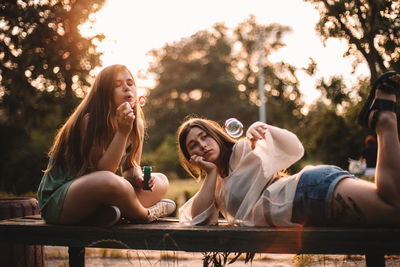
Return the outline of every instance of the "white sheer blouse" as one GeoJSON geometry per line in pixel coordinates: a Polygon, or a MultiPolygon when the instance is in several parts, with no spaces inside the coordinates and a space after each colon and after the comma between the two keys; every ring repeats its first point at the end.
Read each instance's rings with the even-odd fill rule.
{"type": "Polygon", "coordinates": [[[259,140],[254,150],[250,148],[250,143],[246,137],[235,144],[230,160],[230,171],[228,176],[224,178],[218,177],[215,194],[215,202],[204,211],[193,218],[191,214],[192,203],[197,194],[187,201],[179,210],[179,218],[181,223],[194,225],[203,224],[217,224],[219,211],[230,224],[253,226],[298,226],[290,221],[292,214],[292,203],[299,178],[302,172],[288,177],[277,178],[276,173],[287,168],[300,159],[304,153],[304,148],[296,135],[286,130],[267,125],[268,129],[265,136],[265,140],[259,140]]]}

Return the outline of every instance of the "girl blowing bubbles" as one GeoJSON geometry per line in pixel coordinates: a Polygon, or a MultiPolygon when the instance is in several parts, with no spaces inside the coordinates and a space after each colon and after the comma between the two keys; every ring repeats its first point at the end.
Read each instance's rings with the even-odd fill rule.
{"type": "Polygon", "coordinates": [[[216,122],[204,119],[192,118],[183,123],[178,130],[178,147],[182,166],[191,174],[203,179],[200,190],[178,210],[181,223],[198,224],[216,224],[219,211],[229,223],[250,226],[287,226],[316,225],[322,226],[337,225],[381,225],[398,226],[400,222],[400,147],[397,132],[397,122],[394,110],[396,98],[394,92],[399,89],[400,75],[393,73],[382,75],[374,86],[367,101],[359,117],[359,121],[362,125],[375,129],[378,137],[378,158],[376,176],[376,183],[364,181],[335,166],[323,165],[306,167],[298,173],[291,176],[283,176],[279,171],[289,167],[303,156],[303,146],[295,135],[289,131],[259,122],[250,126],[244,139],[236,141],[229,137],[216,122]]]}
{"type": "Polygon", "coordinates": [[[144,132],[144,117],[140,106],[136,104],[137,100],[137,91],[133,77],[129,70],[123,65],[112,65],[103,69],[98,75],[90,91],[59,131],[49,154],[50,160],[39,187],[38,198],[42,216],[48,223],[59,224],[69,224],[86,223],[99,226],[109,227],[118,222],[121,216],[130,220],[150,222],[172,213],[177,208],[173,201],[166,199],[161,199],[167,191],[169,185],[167,177],[160,173],[153,173],[149,183],[151,191],[143,190],[143,175],[140,166],[144,132]],[[123,177],[115,174],[120,164],[123,177]]]}

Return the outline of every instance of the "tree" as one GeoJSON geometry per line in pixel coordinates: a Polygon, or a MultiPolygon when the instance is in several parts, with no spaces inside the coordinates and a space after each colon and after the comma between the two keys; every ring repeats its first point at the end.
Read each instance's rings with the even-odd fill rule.
{"type": "Polygon", "coordinates": [[[337,115],[334,110],[323,104],[320,102],[310,114],[309,120],[303,134],[309,137],[304,139],[303,140],[303,144],[306,148],[307,157],[310,161],[319,163],[336,165],[346,169],[347,167],[347,159],[349,156],[346,145],[349,145],[349,138],[347,138],[349,130],[348,126],[347,126],[343,117],[337,115]]]}
{"type": "Polygon", "coordinates": [[[98,35],[88,38],[83,38],[78,30],[79,25],[88,20],[90,14],[99,10],[105,0],[55,1],[20,1],[5,1],[0,4],[1,15],[0,20],[3,33],[0,37],[1,56],[2,62],[0,66],[1,73],[2,109],[8,119],[14,122],[28,119],[32,112],[26,107],[35,104],[35,97],[40,97],[40,92],[47,91],[64,101],[60,101],[63,107],[63,115],[69,115],[76,103],[76,97],[82,97],[89,84],[91,78],[90,71],[100,64],[100,53],[96,52],[93,39],[101,40],[104,36],[98,35]]]}
{"type": "Polygon", "coordinates": [[[1,143],[9,149],[0,151],[0,188],[18,193],[36,189],[42,175],[41,170],[45,169],[46,153],[50,145],[56,130],[65,119],[69,115],[88,88],[91,77],[90,71],[100,64],[100,56],[93,41],[102,39],[103,35],[97,35],[90,38],[83,38],[79,31],[79,25],[88,20],[90,14],[99,10],[105,1],[101,0],[80,0],[46,1],[18,0],[16,1],[1,1],[0,6],[0,60],[0,123],[1,143]]]}
{"type": "MultiPolygon", "coordinates": [[[[368,133],[373,134],[373,130],[367,131],[356,123],[359,110],[363,103],[349,95],[356,90],[346,88],[343,79],[339,76],[334,76],[328,81],[320,80],[317,89],[321,91],[322,98],[311,106],[308,114],[301,123],[301,131],[300,138],[303,142],[306,153],[306,161],[314,163],[332,164],[347,169],[348,165],[348,158],[358,159],[363,145],[363,140],[368,133]]],[[[366,94],[369,82],[366,80],[360,80],[357,87],[363,97],[366,94]]]]}
{"type": "Polygon", "coordinates": [[[302,116],[300,110],[304,103],[301,99],[301,94],[298,87],[299,82],[295,74],[296,68],[284,62],[273,63],[269,60],[269,56],[286,45],[282,41],[283,36],[290,32],[291,28],[274,23],[269,25],[258,25],[254,16],[250,17],[238,25],[234,30],[234,38],[233,43],[236,48],[233,55],[231,68],[239,85],[238,88],[246,95],[246,99],[251,103],[255,103],[258,107],[260,105],[259,98],[258,78],[259,74],[258,63],[260,53],[259,48],[259,37],[261,31],[263,58],[262,56],[263,73],[265,84],[267,122],[275,125],[295,131],[297,128],[298,121],[302,116]]]}
{"type": "Polygon", "coordinates": [[[320,19],[315,28],[325,42],[328,38],[343,38],[347,40],[349,45],[346,56],[355,56],[354,67],[364,60],[367,62],[371,76],[371,84],[376,80],[378,76],[389,69],[400,71],[400,1],[372,0],[303,0],[313,4],[320,14],[320,19]]]}
{"type": "Polygon", "coordinates": [[[269,85],[264,88],[267,96],[267,111],[270,123],[295,128],[295,119],[299,115],[298,108],[301,104],[297,78],[294,74],[295,68],[283,62],[273,64],[268,59],[269,55],[283,46],[282,37],[289,29],[276,24],[266,26],[258,25],[254,17],[250,17],[234,29],[229,29],[222,23],[216,24],[212,29],[200,31],[192,36],[181,40],[172,44],[168,44],[158,50],[152,50],[151,55],[154,60],[149,70],[156,78],[158,83],[154,89],[150,91],[149,98],[150,105],[146,106],[146,112],[149,124],[149,133],[151,137],[149,149],[154,150],[161,144],[165,136],[175,133],[178,126],[188,114],[197,114],[221,122],[231,117],[236,117],[247,127],[258,118],[259,97],[258,92],[258,70],[257,63],[258,53],[257,49],[258,29],[262,29],[265,40],[263,48],[265,56],[263,61],[265,81],[269,85]]]}
{"type": "Polygon", "coordinates": [[[315,29],[324,42],[331,38],[346,39],[349,45],[348,49],[344,56],[351,57],[354,69],[362,62],[367,62],[371,75],[368,80],[359,79],[359,84],[348,87],[344,84],[341,77],[332,77],[329,82],[321,80],[317,87],[328,102],[320,101],[313,106],[304,123],[304,130],[301,137],[305,142],[306,149],[309,158],[321,160],[347,168],[347,157],[359,158],[364,139],[367,134],[374,134],[373,130],[361,128],[356,122],[358,113],[369,93],[371,84],[373,84],[379,75],[389,70],[395,70],[400,71],[400,50],[399,46],[400,42],[400,4],[398,0],[392,1],[378,0],[374,1],[368,0],[303,0],[314,5],[320,14],[320,19],[315,29]],[[331,140],[332,144],[327,141],[331,140]]]}
{"type": "MultiPolygon", "coordinates": [[[[149,130],[153,144],[153,148],[158,146],[169,133],[174,133],[182,120],[189,114],[197,114],[211,119],[222,120],[233,117],[243,120],[252,114],[248,111],[243,112],[243,106],[235,79],[230,71],[230,61],[231,47],[227,40],[226,29],[223,25],[218,25],[211,31],[201,31],[192,36],[171,45],[167,44],[161,50],[153,50],[151,54],[155,60],[150,71],[158,76],[158,85],[150,92],[149,99],[150,105],[146,106],[146,113],[149,120],[149,130]]],[[[247,110],[256,110],[256,105],[250,105],[247,110]]]]}

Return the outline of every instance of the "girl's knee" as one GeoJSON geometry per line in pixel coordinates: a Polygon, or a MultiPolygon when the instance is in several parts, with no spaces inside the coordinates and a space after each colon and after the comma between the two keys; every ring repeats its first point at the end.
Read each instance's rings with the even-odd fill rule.
{"type": "Polygon", "coordinates": [[[128,181],[121,177],[111,172],[107,171],[100,171],[99,174],[97,178],[98,184],[97,186],[99,189],[103,194],[112,195],[117,195],[127,193],[133,190],[132,186],[131,185],[128,181]]]}
{"type": "Polygon", "coordinates": [[[149,207],[155,204],[163,198],[166,194],[168,190],[169,184],[167,177],[164,174],[160,173],[152,173],[152,177],[155,179],[154,184],[152,191],[145,190],[137,188],[135,190],[140,201],[144,207],[149,207]]]}
{"type": "Polygon", "coordinates": [[[159,190],[165,194],[167,191],[169,187],[169,183],[168,179],[164,174],[160,173],[154,173],[154,175],[156,179],[156,185],[159,190]]]}
{"type": "Polygon", "coordinates": [[[165,184],[167,187],[169,184],[169,182],[167,177],[162,173],[154,173],[154,174],[157,178],[161,184],[165,184]]]}

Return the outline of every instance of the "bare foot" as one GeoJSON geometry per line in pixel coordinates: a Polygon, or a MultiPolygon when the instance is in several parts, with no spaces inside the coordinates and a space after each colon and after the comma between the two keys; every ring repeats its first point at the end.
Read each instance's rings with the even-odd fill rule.
{"type": "MultiPolygon", "coordinates": [[[[394,126],[397,132],[397,124],[396,115],[394,112],[388,111],[378,111],[380,112],[378,118],[378,120],[376,126],[376,131],[377,133],[388,127],[392,128],[394,126]]],[[[396,102],[396,96],[397,95],[384,92],[381,90],[377,89],[376,92],[375,99],[379,98],[380,99],[384,99],[396,102]]],[[[369,118],[369,124],[370,122],[374,112],[376,112],[377,111],[372,111],[369,118]]],[[[400,82],[400,75],[395,75],[398,76],[400,82]]]]}

